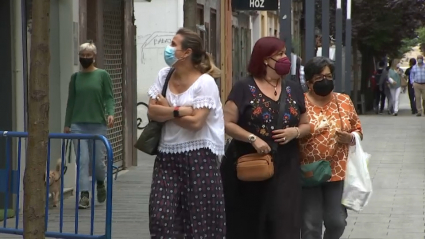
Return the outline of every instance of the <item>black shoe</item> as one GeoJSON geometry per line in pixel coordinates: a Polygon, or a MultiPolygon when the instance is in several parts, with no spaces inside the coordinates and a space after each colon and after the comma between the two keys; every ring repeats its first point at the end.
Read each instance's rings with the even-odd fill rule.
{"type": "Polygon", "coordinates": [[[417,113],[416,115],[417,117],[421,117],[423,115],[421,113],[417,113]]]}
{"type": "Polygon", "coordinates": [[[106,196],[106,190],[105,183],[103,182],[98,182],[97,185],[97,199],[99,203],[101,203],[105,202],[106,198],[107,194],[106,196]]]}
{"type": "Polygon", "coordinates": [[[396,116],[399,114],[397,113],[392,114],[395,116],[396,116]]]}

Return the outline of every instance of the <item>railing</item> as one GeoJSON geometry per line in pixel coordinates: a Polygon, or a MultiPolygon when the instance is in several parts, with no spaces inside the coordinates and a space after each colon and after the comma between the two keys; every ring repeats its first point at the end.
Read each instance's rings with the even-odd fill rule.
{"type": "MultiPolygon", "coordinates": [[[[82,139],[93,147],[91,160],[92,164],[91,201],[90,209],[82,211],[78,209],[80,189],[79,181],[80,175],[80,169],[76,166],[76,180],[75,205],[67,203],[70,199],[64,200],[64,174],[65,168],[61,166],[60,179],[60,199],[59,211],[49,208],[49,177],[46,175],[46,194],[45,217],[46,231],[45,236],[50,238],[81,239],[92,239],[96,238],[111,239],[112,217],[113,158],[113,153],[112,148],[108,140],[103,135],[49,133],[47,165],[45,174],[49,176],[51,156],[51,141],[54,139],[61,140],[61,164],[65,165],[66,150],[65,143],[66,140],[74,140],[76,155],[76,164],[79,165],[80,161],[80,154],[82,139]],[[106,151],[106,209],[100,210],[95,204],[94,198],[96,183],[95,177],[96,173],[95,161],[96,151],[96,141],[101,141],[105,147],[106,151]],[[95,231],[95,222],[104,221],[105,223],[104,233],[102,229],[96,236],[95,231]],[[59,222],[59,231],[51,231],[52,225],[48,226],[53,222],[59,222]],[[83,222],[82,227],[90,225],[86,230],[90,232],[81,233],[79,222],[83,222]],[[71,221],[72,214],[75,220],[73,229],[69,229],[72,224],[65,224],[66,230],[64,227],[64,223],[71,221]],[[95,218],[95,210],[97,214],[106,213],[101,217],[95,218]],[[85,221],[87,218],[88,211],[90,211],[90,216],[89,221],[85,221]],[[49,224],[49,215],[54,218],[49,224]],[[73,213],[65,213],[66,219],[64,222],[64,211],[73,213]],[[83,214],[82,220],[78,215],[83,214]],[[58,214],[59,220],[55,214],[58,214]]],[[[0,234],[10,234],[23,235],[22,222],[20,219],[21,181],[22,176],[21,164],[25,162],[21,157],[25,147],[25,142],[23,142],[28,136],[28,132],[16,132],[0,131],[0,142],[5,140],[5,146],[6,166],[5,170],[0,169],[0,193],[4,193],[3,202],[4,211],[3,212],[4,221],[0,223],[0,234]],[[14,201],[14,216],[7,212],[13,211],[9,206],[9,201],[14,201]],[[14,227],[7,227],[7,223],[14,221],[14,227]],[[6,219],[9,217],[16,217],[13,219],[6,219]]]]}

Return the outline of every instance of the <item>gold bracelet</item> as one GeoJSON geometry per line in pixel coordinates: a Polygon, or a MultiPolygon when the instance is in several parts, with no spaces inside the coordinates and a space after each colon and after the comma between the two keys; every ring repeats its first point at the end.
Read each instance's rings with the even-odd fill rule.
{"type": "Polygon", "coordinates": [[[293,127],[296,129],[297,133],[296,139],[297,137],[297,140],[300,136],[300,132],[298,127],[293,127]]]}

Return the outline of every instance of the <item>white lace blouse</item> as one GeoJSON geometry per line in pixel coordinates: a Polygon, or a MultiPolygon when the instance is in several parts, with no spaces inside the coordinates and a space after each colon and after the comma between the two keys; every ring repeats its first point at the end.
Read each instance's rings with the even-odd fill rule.
{"type": "MultiPolygon", "coordinates": [[[[210,109],[210,112],[203,127],[200,130],[196,131],[180,127],[171,120],[166,122],[162,130],[162,135],[159,147],[159,152],[170,153],[180,153],[203,148],[208,148],[216,155],[220,156],[224,155],[225,136],[223,111],[218,87],[214,79],[209,74],[203,74],[184,92],[180,94],[171,93],[167,85],[167,90],[166,97],[171,106],[190,106],[195,109],[204,108],[210,109]]],[[[167,67],[160,70],[155,84],[150,87],[148,94],[152,99],[156,99],[157,95],[161,94],[167,75],[171,68],[167,67]]]]}

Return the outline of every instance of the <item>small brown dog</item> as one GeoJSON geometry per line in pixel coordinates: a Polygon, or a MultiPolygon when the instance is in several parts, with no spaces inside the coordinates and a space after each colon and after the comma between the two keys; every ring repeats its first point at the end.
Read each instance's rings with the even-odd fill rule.
{"type": "MultiPolygon", "coordinates": [[[[53,207],[57,207],[58,205],[60,192],[61,190],[61,178],[62,164],[62,160],[58,158],[56,165],[55,170],[50,170],[49,175],[49,190],[52,196],[53,202],[53,207]]],[[[64,170],[64,175],[65,175],[67,167],[65,165],[64,170]]],[[[45,181],[47,184],[47,179],[45,176],[45,181]]]]}

